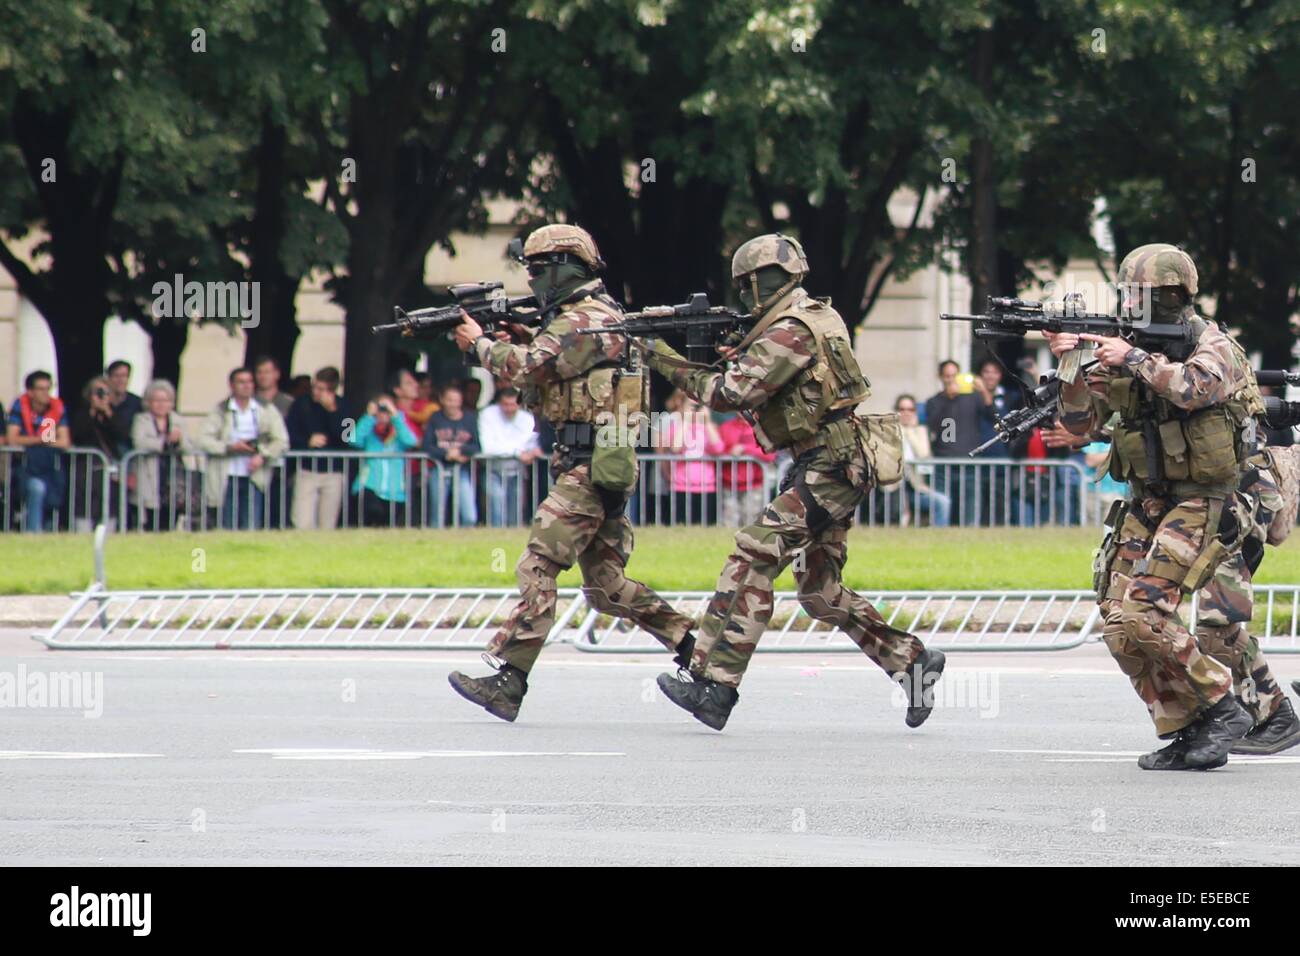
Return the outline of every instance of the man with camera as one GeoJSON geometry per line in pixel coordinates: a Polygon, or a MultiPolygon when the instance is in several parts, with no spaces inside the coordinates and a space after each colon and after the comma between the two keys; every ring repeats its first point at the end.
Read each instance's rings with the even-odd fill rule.
{"type": "Polygon", "coordinates": [[[259,403],[254,396],[254,376],[250,369],[241,366],[229,374],[230,397],[215,405],[201,427],[197,446],[207,454],[206,495],[208,507],[221,509],[221,527],[228,529],[262,528],[265,524],[265,498],[275,460],[287,449],[289,442],[285,422],[274,405],[259,403]]]}

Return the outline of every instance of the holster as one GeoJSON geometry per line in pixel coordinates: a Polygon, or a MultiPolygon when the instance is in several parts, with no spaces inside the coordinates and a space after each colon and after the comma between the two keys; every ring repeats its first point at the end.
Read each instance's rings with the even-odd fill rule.
{"type": "Polygon", "coordinates": [[[830,521],[830,513],[818,503],[806,483],[806,472],[812,460],[820,450],[819,446],[801,453],[794,461],[782,480],[779,491],[783,494],[788,492],[792,486],[805,508],[805,517],[806,525],[813,534],[820,532],[830,521]]]}
{"type": "Polygon", "coordinates": [[[1094,554],[1093,569],[1093,587],[1099,602],[1104,601],[1109,588],[1110,572],[1119,549],[1120,532],[1127,518],[1130,508],[1130,502],[1124,499],[1118,499],[1112,503],[1105,520],[1106,533],[1100,546],[1094,554]]]}

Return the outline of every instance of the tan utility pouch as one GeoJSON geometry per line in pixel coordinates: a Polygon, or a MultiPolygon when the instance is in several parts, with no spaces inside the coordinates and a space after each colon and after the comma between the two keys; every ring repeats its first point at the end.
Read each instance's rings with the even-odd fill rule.
{"type": "Polygon", "coordinates": [[[857,430],[863,453],[871,467],[872,479],[877,487],[885,488],[899,483],[903,476],[903,442],[899,416],[895,413],[876,413],[856,416],[857,430]]]}
{"type": "Polygon", "coordinates": [[[643,401],[643,394],[646,383],[643,375],[639,370],[634,372],[624,371],[619,375],[617,382],[615,407],[607,409],[618,416],[621,411],[623,417],[630,421],[634,419],[636,415],[644,410],[643,401]]]}

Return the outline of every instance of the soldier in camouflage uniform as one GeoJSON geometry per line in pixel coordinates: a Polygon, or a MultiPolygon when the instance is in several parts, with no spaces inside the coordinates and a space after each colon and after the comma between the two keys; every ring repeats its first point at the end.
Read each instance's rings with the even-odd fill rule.
{"type": "Polygon", "coordinates": [[[1242,546],[1223,562],[1199,596],[1196,637],[1202,650],[1228,667],[1232,672],[1234,692],[1253,719],[1254,727],[1231,751],[1235,754],[1274,754],[1300,744],[1300,719],[1281,690],[1256,639],[1247,629],[1253,613],[1252,577],[1263,558],[1265,544],[1281,544],[1294,525],[1299,447],[1272,448],[1251,460],[1239,487],[1252,518],[1249,532],[1243,536],[1242,546]]]}
{"type": "Polygon", "coordinates": [[[527,688],[527,678],[553,625],[556,608],[556,577],[576,562],[582,570],[586,602],[595,610],[631,620],[687,661],[693,641],[694,620],[675,611],[651,589],[623,574],[634,540],[624,509],[636,481],[635,447],[626,428],[618,434],[601,433],[602,422],[636,422],[646,400],[647,383],[640,371],[622,367],[623,339],[617,335],[579,335],[577,330],[622,321],[621,307],[606,294],[597,274],[605,266],[589,233],[573,225],[547,225],[530,234],[523,247],[531,287],[543,311],[544,322],[528,343],[516,344],[491,338],[467,314],[455,337],[462,350],[473,349],[486,370],[525,388],[531,404],[556,426],[557,439],[551,465],[554,482],[532,521],[528,543],[516,569],[522,599],[488,645],[488,663],[499,666],[496,674],[476,679],[455,671],[448,679],[458,693],[502,719],[514,721],[527,688]]]}
{"type": "MultiPolygon", "coordinates": [[[[1198,288],[1195,266],[1185,252],[1165,243],[1136,248],[1122,261],[1118,273],[1121,314],[1141,318],[1136,296],[1145,295],[1155,323],[1184,323],[1189,331],[1183,344],[1165,343],[1163,353],[1149,351],[1121,337],[1081,336],[1096,343],[1097,364],[1080,380],[1061,386],[1061,422],[1075,435],[1086,435],[1118,413],[1112,432],[1110,475],[1129,484],[1131,500],[1117,503],[1106,523],[1113,529],[1099,553],[1095,581],[1105,621],[1103,639],[1153,717],[1158,736],[1173,743],[1138,760],[1140,768],[1151,770],[1209,769],[1223,765],[1232,746],[1250,729],[1253,720],[1232,695],[1232,671],[1203,650],[1177,616],[1180,599],[1206,585],[1220,563],[1239,547],[1246,525],[1235,493],[1263,403],[1250,366],[1238,344],[1213,324],[1197,316],[1192,300],[1198,288]]],[[[1078,346],[1080,335],[1047,334],[1053,352],[1060,357],[1078,346]]]]}
{"type": "Polygon", "coordinates": [[[731,362],[724,372],[691,364],[661,341],[654,342],[646,362],[712,410],[742,412],[754,425],[757,439],[766,451],[789,449],[795,460],[779,493],[756,522],[740,530],[700,626],[688,671],[661,675],[657,683],[667,696],[706,725],[721,731],[738,698],[737,688],[772,614],[774,580],[787,565],[793,565],[801,606],[813,618],[842,628],[890,677],[903,683],[908,695],[907,725],[917,727],[930,715],[934,684],[945,666],[942,652],[927,650],[913,634],[889,626],[869,601],[842,585],[846,536],[860,500],[874,483],[893,483],[901,477],[901,433],[896,416],[856,416],[854,408],[870,394],[854,356],[847,328],[828,302],[811,298],[800,285],[810,268],[798,241],[781,235],[766,235],[747,242],[736,251],[731,270],[742,302],[757,322],[735,350],[723,350],[731,362]]]}

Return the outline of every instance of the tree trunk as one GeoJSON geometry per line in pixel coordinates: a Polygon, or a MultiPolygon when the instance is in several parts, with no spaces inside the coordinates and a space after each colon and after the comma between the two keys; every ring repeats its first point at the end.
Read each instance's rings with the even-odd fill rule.
{"type": "Polygon", "coordinates": [[[121,156],[98,166],[79,169],[72,160],[69,145],[73,123],[69,110],[48,112],[40,101],[24,95],[16,99],[10,125],[26,162],[27,172],[44,216],[52,264],[46,272],[35,272],[5,249],[0,257],[21,291],[45,317],[55,344],[59,393],[71,412],[81,403],[81,390],[91,378],[104,372],[103,327],[111,311],[109,293],[112,277],[108,264],[108,237],[120,185],[123,161],[121,156]],[[54,159],[58,179],[52,183],[42,181],[43,162],[54,159]]]}
{"type": "Polygon", "coordinates": [[[150,335],[153,364],[152,378],[170,382],[179,390],[181,357],[188,341],[189,321],[183,317],[178,319],[159,319],[157,324],[144,326],[150,335]]]}
{"type": "MultiPolygon", "coordinates": [[[[86,296],[60,297],[54,311],[44,314],[54,340],[59,394],[71,414],[82,402],[82,389],[92,379],[103,374],[105,364],[103,343],[105,319],[108,309],[107,296],[92,293],[86,296]]],[[[60,276],[56,271],[51,277],[57,282],[60,276]]]]}
{"type": "MultiPolygon", "coordinates": [[[[988,295],[1001,295],[998,262],[997,211],[997,179],[994,164],[993,144],[988,136],[982,132],[972,141],[972,178],[971,182],[973,229],[973,239],[970,260],[968,265],[972,290],[972,310],[983,311],[988,295]]],[[[992,71],[994,54],[994,34],[992,28],[979,33],[976,40],[974,79],[986,103],[993,103],[992,71]]]]}
{"type": "Polygon", "coordinates": [[[256,325],[246,328],[245,364],[250,367],[259,356],[268,355],[275,359],[284,376],[283,384],[286,388],[292,371],[293,351],[301,331],[296,320],[296,293],[301,277],[290,275],[283,266],[281,252],[287,229],[285,200],[287,135],[284,126],[273,122],[268,112],[263,116],[261,137],[256,158],[258,173],[250,246],[251,280],[258,284],[260,312],[256,325]]]}

